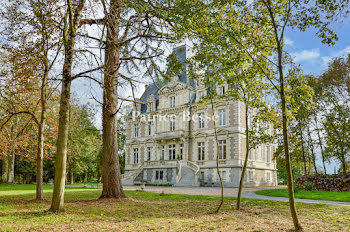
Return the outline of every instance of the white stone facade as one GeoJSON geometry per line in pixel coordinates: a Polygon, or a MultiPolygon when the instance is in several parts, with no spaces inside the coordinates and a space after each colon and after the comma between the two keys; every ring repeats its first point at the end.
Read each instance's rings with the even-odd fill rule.
{"type": "MultiPolygon", "coordinates": [[[[126,142],[125,173],[123,177],[123,184],[127,185],[138,184],[145,181],[150,184],[184,186],[219,186],[219,180],[216,167],[216,154],[219,154],[219,166],[225,187],[238,187],[245,154],[245,136],[244,131],[245,127],[244,108],[243,104],[234,100],[230,101],[218,100],[214,101],[214,113],[216,117],[216,124],[219,143],[219,151],[217,151],[214,129],[214,121],[210,120],[212,116],[211,104],[205,105],[199,104],[199,98],[207,93],[202,83],[195,83],[180,76],[178,79],[157,88],[154,84],[147,87],[140,101],[145,103],[134,108],[134,112],[142,112],[138,117],[129,116],[126,121],[126,142]],[[189,116],[193,119],[188,120],[189,116]]],[[[245,181],[245,186],[277,186],[276,163],[272,156],[275,150],[275,144],[262,144],[256,149],[250,152],[245,181]]],[[[228,89],[228,85],[216,87],[217,91],[224,91],[228,89]]]]}

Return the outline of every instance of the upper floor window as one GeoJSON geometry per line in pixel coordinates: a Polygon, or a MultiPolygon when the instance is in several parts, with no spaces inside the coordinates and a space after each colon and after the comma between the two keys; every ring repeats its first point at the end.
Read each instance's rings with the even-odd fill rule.
{"type": "Polygon", "coordinates": [[[182,160],[183,158],[183,144],[180,144],[180,155],[179,159],[182,160]]]}
{"type": "Polygon", "coordinates": [[[198,142],[198,160],[204,160],[205,156],[205,151],[204,142],[198,142]]]}
{"type": "Polygon", "coordinates": [[[139,125],[138,124],[134,124],[134,137],[138,137],[139,135],[139,125]]]}
{"type": "Polygon", "coordinates": [[[170,106],[171,108],[175,107],[175,96],[171,96],[170,99],[170,106]]]}
{"type": "Polygon", "coordinates": [[[148,135],[152,135],[153,133],[153,122],[148,122],[148,135]]]}
{"type": "Polygon", "coordinates": [[[225,87],[224,86],[220,86],[218,89],[218,94],[220,95],[224,95],[225,93],[225,87]]]}
{"type": "Polygon", "coordinates": [[[153,148],[151,147],[147,147],[147,160],[150,160],[148,161],[152,160],[153,152],[153,148]]]}
{"type": "Polygon", "coordinates": [[[153,102],[150,102],[149,105],[149,112],[153,112],[153,108],[154,110],[153,106],[153,102]]]}
{"type": "Polygon", "coordinates": [[[204,128],[204,114],[203,113],[199,113],[198,116],[198,128],[204,128]]]}
{"type": "Polygon", "coordinates": [[[218,151],[219,159],[226,159],[226,140],[219,140],[218,143],[218,151]]]}
{"type": "Polygon", "coordinates": [[[176,118],[174,115],[170,117],[170,131],[175,131],[175,124],[176,118]]]}
{"type": "Polygon", "coordinates": [[[225,126],[226,124],[226,111],[225,109],[221,109],[217,112],[219,112],[219,126],[225,126]]]}
{"type": "Polygon", "coordinates": [[[168,149],[169,156],[169,160],[175,160],[176,158],[176,149],[175,144],[171,144],[173,145],[169,145],[169,151],[168,149]]]}
{"type": "Polygon", "coordinates": [[[135,148],[134,151],[134,164],[136,164],[140,161],[139,160],[138,157],[139,159],[138,154],[138,148],[135,148]]]}

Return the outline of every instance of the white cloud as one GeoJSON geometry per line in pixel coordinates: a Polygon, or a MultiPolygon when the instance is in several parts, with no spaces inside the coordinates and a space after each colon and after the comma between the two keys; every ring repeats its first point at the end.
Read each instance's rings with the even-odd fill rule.
{"type": "Polygon", "coordinates": [[[327,67],[329,62],[334,58],[337,57],[341,57],[346,55],[350,53],[350,46],[348,46],[343,49],[335,52],[332,52],[331,55],[327,56],[325,56],[321,57],[323,62],[323,66],[326,67],[327,67]]]}
{"type": "Polygon", "coordinates": [[[287,37],[285,37],[284,40],[284,45],[289,45],[290,46],[294,44],[294,41],[291,39],[287,37]]]}
{"type": "Polygon", "coordinates": [[[299,52],[292,53],[291,55],[294,59],[295,62],[306,61],[308,61],[316,59],[320,57],[320,53],[318,47],[317,49],[305,50],[303,50],[299,52]]]}

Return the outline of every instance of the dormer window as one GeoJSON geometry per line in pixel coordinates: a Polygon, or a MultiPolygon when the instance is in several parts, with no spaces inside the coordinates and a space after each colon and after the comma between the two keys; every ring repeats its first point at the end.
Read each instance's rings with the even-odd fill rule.
{"type": "Polygon", "coordinates": [[[224,86],[220,86],[218,90],[218,94],[220,95],[224,95],[225,93],[225,87],[224,86]]]}
{"type": "Polygon", "coordinates": [[[170,99],[170,108],[176,107],[175,106],[175,96],[171,96],[170,99]]]}

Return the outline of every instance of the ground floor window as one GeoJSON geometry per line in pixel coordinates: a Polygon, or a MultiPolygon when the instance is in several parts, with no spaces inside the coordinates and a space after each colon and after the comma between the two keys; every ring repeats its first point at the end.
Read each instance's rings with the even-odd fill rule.
{"type": "Polygon", "coordinates": [[[139,163],[138,148],[135,148],[134,151],[134,164],[135,164],[139,163]]]}
{"type": "Polygon", "coordinates": [[[152,160],[153,152],[153,148],[151,147],[147,147],[147,159],[148,161],[152,160]]]}
{"type": "Polygon", "coordinates": [[[182,160],[183,158],[183,144],[180,144],[180,155],[179,159],[182,160]]]}
{"type": "Polygon", "coordinates": [[[227,154],[226,147],[226,140],[219,140],[218,143],[218,151],[219,159],[224,160],[226,159],[226,152],[227,154]]]}
{"type": "Polygon", "coordinates": [[[159,170],[156,171],[156,175],[155,179],[158,180],[163,180],[164,173],[165,172],[161,170],[157,171],[159,170]]]}
{"type": "Polygon", "coordinates": [[[268,170],[266,173],[266,181],[267,183],[271,182],[271,174],[268,170]]]}
{"type": "Polygon", "coordinates": [[[162,146],[161,155],[160,160],[164,160],[165,154],[165,146],[162,146]]]}
{"type": "Polygon", "coordinates": [[[248,172],[248,177],[249,181],[254,181],[254,171],[250,170],[248,172]]]}
{"type": "Polygon", "coordinates": [[[169,155],[169,160],[175,160],[176,158],[176,148],[175,144],[171,144],[173,145],[169,145],[169,151],[168,149],[169,155]]]}
{"type": "Polygon", "coordinates": [[[204,160],[205,156],[205,151],[204,142],[198,142],[198,160],[204,160]]]}

